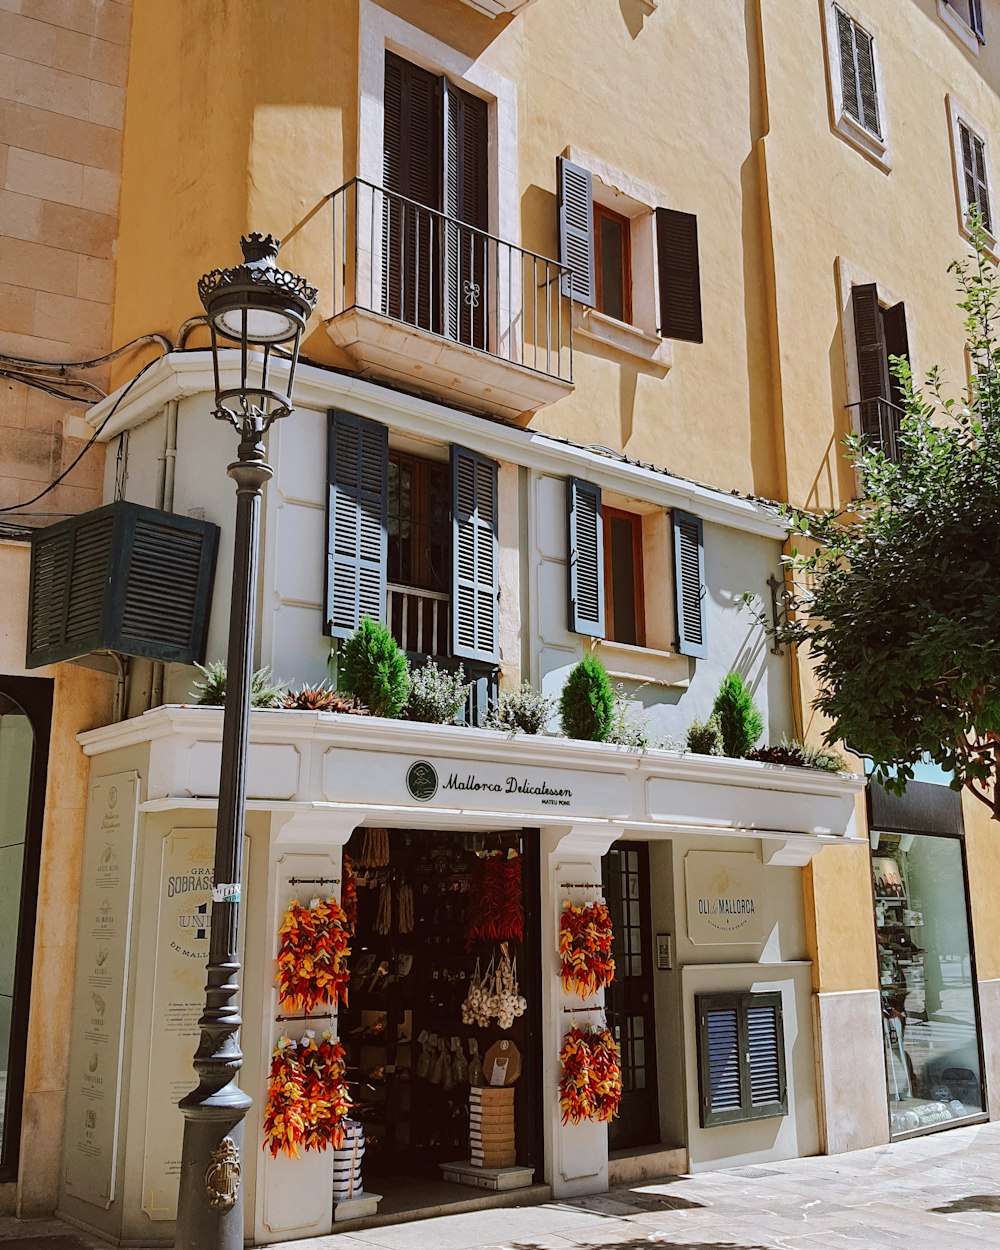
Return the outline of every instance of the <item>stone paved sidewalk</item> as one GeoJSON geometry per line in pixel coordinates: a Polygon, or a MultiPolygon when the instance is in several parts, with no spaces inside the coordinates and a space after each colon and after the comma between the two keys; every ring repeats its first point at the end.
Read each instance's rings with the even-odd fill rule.
{"type": "MultiPolygon", "coordinates": [[[[950,1131],[899,1144],[828,1158],[819,1157],[650,1182],[589,1198],[530,1207],[499,1208],[283,1244],[282,1250],[604,1250],[648,1250],[659,1247],[681,1250],[1000,1250],[1000,1127],[1000,1123],[950,1131]]],[[[91,1250],[97,1243],[59,1222],[0,1219],[0,1245],[5,1250],[91,1250]]]]}
{"type": "Polygon", "coordinates": [[[589,1198],[525,1208],[501,1208],[287,1244],[282,1250],[603,1250],[649,1250],[660,1247],[682,1250],[1000,1250],[1000,1127],[1000,1123],[950,1131],[915,1140],[846,1155],[812,1158],[651,1182],[589,1198]]]}

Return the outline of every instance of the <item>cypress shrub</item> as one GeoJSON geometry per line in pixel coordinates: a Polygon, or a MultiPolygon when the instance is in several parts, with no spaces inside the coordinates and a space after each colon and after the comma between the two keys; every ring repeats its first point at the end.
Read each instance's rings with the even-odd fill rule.
{"type": "Polygon", "coordinates": [[[596,657],[588,655],[572,669],[560,697],[559,708],[563,732],[570,738],[588,741],[606,741],[614,724],[615,701],[613,688],[606,669],[596,657]]]}
{"type": "Polygon", "coordinates": [[[743,678],[737,672],[730,672],[723,681],[715,700],[711,715],[718,720],[725,755],[732,758],[745,758],[753,748],[763,733],[763,719],[743,678]]]}
{"type": "Polygon", "coordinates": [[[342,687],[367,707],[372,715],[397,719],[408,698],[410,687],[407,660],[384,625],[364,617],[355,633],[344,642],[341,655],[340,678],[342,687]]]}

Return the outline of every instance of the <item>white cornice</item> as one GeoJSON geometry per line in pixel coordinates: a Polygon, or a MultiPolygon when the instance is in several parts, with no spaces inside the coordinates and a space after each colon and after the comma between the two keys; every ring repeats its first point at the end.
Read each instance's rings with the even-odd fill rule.
{"type": "MultiPolygon", "coordinates": [[[[436,441],[460,442],[487,456],[543,472],[578,476],[602,486],[666,508],[678,507],[695,512],[705,520],[779,541],[784,540],[789,528],[773,507],[555,439],[534,431],[485,420],[462,411],[352,375],[343,374],[308,364],[299,364],[294,388],[297,406],[322,411],[338,405],[392,427],[398,431],[436,441]]],[[[154,364],[120,403],[121,388],[89,409],[86,419],[105,441],[156,416],[167,402],[214,392],[211,354],[208,350],[169,353],[154,364]]],[[[238,352],[224,352],[220,370],[222,386],[238,386],[238,352]]],[[[272,361],[272,370],[279,373],[288,366],[284,360],[272,361]]]]}
{"type": "MultiPolygon", "coordinates": [[[[545,736],[511,735],[495,731],[320,712],[257,709],[251,713],[251,740],[256,744],[321,742],[330,747],[393,752],[405,755],[454,753],[464,759],[611,772],[636,771],[650,777],[720,786],[731,785],[821,797],[840,797],[865,790],[864,776],[656,749],[641,752],[608,744],[545,736]]],[[[97,755],[174,735],[221,742],[223,721],[221,708],[169,704],[136,717],[77,735],[86,755],[97,755]]]]}

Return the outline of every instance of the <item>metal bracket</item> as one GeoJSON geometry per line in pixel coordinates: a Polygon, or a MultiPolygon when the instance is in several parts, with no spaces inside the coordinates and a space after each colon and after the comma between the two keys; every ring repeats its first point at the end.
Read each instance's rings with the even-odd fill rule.
{"type": "Polygon", "coordinates": [[[770,649],[771,653],[777,656],[784,655],[784,650],[777,640],[778,630],[787,624],[789,610],[793,603],[793,593],[786,585],[784,579],[777,579],[772,572],[767,580],[771,598],[772,636],[776,640],[770,649]]]}

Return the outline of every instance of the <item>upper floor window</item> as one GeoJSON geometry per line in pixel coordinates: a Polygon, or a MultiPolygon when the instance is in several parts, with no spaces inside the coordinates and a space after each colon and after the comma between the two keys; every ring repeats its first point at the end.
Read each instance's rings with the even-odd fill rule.
{"type": "Polygon", "coordinates": [[[992,222],[985,140],[960,118],[958,122],[959,142],[962,164],[961,177],[964,213],[967,218],[974,207],[978,209],[983,227],[992,234],[992,222]]]}
{"type": "Polygon", "coordinates": [[[382,251],[384,255],[382,313],[482,349],[488,341],[488,301],[482,297],[489,257],[488,103],[448,80],[387,51],[385,59],[382,251]]]}
{"type": "Polygon", "coordinates": [[[617,190],[576,160],[559,157],[557,163],[557,189],[560,260],[568,269],[563,289],[577,304],[640,332],[641,336],[703,342],[697,219],[693,214],[651,205],[655,192],[646,190],[647,204],[617,190]]]}
{"type": "Polygon", "coordinates": [[[876,283],[867,283],[853,286],[851,293],[857,362],[859,395],[857,428],[870,444],[879,448],[892,460],[898,457],[897,436],[903,413],[903,396],[900,384],[891,367],[892,357],[909,357],[909,350],[905,308],[902,301],[887,307],[881,304],[876,283]]]}
{"type": "Polygon", "coordinates": [[[970,50],[978,54],[979,46],[985,43],[982,0],[938,0],[938,12],[940,17],[958,39],[970,50]]]}
{"type": "Polygon", "coordinates": [[[881,70],[875,36],[869,28],[843,6],[831,3],[828,8],[828,65],[833,102],[834,119],[838,133],[887,167],[887,139],[883,105],[881,99],[881,70]]]}
{"type": "Polygon", "coordinates": [[[704,604],[706,593],[702,521],[697,517],[675,509],[671,514],[647,506],[644,513],[608,504],[599,485],[573,478],[568,480],[569,629],[577,633],[627,645],[645,647],[650,635],[664,639],[650,644],[665,649],[669,635],[662,619],[670,613],[662,597],[672,554],[674,595],[673,650],[690,657],[707,655],[704,604]],[[672,530],[672,553],[668,552],[668,525],[672,530]]]}

